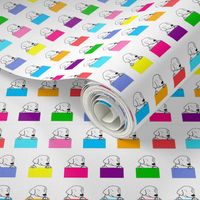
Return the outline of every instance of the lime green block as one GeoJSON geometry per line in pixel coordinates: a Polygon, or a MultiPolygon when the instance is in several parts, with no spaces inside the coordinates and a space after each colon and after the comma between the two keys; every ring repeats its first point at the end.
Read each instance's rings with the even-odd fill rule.
{"type": "Polygon", "coordinates": [[[8,19],[2,16],[0,16],[0,25],[6,22],[8,19]]]}
{"type": "Polygon", "coordinates": [[[95,45],[84,54],[92,54],[94,52],[104,44],[97,44],[95,45]]]}
{"type": "Polygon", "coordinates": [[[51,121],[73,121],[73,113],[57,113],[53,112],[51,116],[51,121]]]}
{"type": "Polygon", "coordinates": [[[136,178],[160,178],[160,172],[159,168],[136,168],[136,178]]]}
{"type": "Polygon", "coordinates": [[[184,20],[193,26],[196,26],[200,21],[200,14],[196,12],[193,12],[184,20]]]}
{"type": "Polygon", "coordinates": [[[98,9],[98,7],[94,5],[91,5],[89,6],[81,12],[84,14],[89,15],[93,13],[94,11],[98,9]]]}

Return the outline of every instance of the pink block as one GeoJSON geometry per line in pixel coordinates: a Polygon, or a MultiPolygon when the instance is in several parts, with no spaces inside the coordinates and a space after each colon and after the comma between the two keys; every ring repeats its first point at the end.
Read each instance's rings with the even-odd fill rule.
{"type": "Polygon", "coordinates": [[[6,112],[4,113],[0,113],[0,121],[7,121],[8,115],[8,113],[6,112]]]}
{"type": "Polygon", "coordinates": [[[20,27],[22,28],[17,31],[12,34],[18,38],[20,38],[30,31],[31,29],[25,26],[22,26],[24,27],[20,27]]]}
{"type": "Polygon", "coordinates": [[[118,10],[117,10],[115,11],[114,11],[109,15],[105,18],[107,19],[113,19],[119,15],[122,11],[118,10]]]}
{"type": "Polygon", "coordinates": [[[171,117],[171,113],[153,113],[155,114],[151,115],[150,120],[152,122],[168,122],[172,121],[171,117]]]}
{"type": "Polygon", "coordinates": [[[55,31],[46,38],[47,39],[51,41],[54,41],[64,34],[65,33],[59,30],[57,30],[55,31]]]}
{"type": "Polygon", "coordinates": [[[112,51],[119,51],[125,47],[130,41],[120,41],[119,43],[114,46],[111,50],[112,51]]]}
{"type": "Polygon", "coordinates": [[[138,12],[146,11],[150,6],[154,4],[155,3],[149,3],[143,6],[143,7],[138,10],[138,12]]]}
{"type": "Polygon", "coordinates": [[[170,49],[170,45],[169,45],[163,41],[162,40],[158,42],[151,50],[151,52],[152,52],[159,57],[161,57],[164,53],[170,49]]]}
{"type": "Polygon", "coordinates": [[[54,77],[53,80],[59,80],[63,78],[65,76],[63,75],[58,75],[54,77]]]}
{"type": "Polygon", "coordinates": [[[71,139],[66,139],[68,140],[64,139],[50,139],[49,142],[49,148],[71,148],[71,143],[72,143],[71,139]]]}
{"type": "Polygon", "coordinates": [[[64,168],[64,178],[88,178],[88,168],[64,168]]]}

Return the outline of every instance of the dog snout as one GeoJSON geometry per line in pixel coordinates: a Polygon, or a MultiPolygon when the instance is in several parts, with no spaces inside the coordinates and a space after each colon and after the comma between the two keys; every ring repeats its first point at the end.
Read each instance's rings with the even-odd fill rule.
{"type": "Polygon", "coordinates": [[[48,162],[46,164],[48,167],[50,163],[48,162]]]}
{"type": "Polygon", "coordinates": [[[170,139],[170,135],[166,135],[168,139],[169,137],[170,139]]]}
{"type": "Polygon", "coordinates": [[[153,163],[152,162],[152,166],[155,166],[157,164],[153,163]]]}
{"type": "Polygon", "coordinates": [[[84,161],[82,164],[81,162],[81,166],[84,166],[85,165],[84,161]]]}
{"type": "Polygon", "coordinates": [[[161,81],[162,86],[164,83],[164,81],[161,81]]]}
{"type": "Polygon", "coordinates": [[[145,102],[145,99],[144,99],[141,101],[145,102]]]}
{"type": "Polygon", "coordinates": [[[38,111],[38,108],[35,108],[35,111],[38,111]]]}
{"type": "Polygon", "coordinates": [[[195,194],[190,195],[193,197],[195,197],[195,194]]]}
{"type": "Polygon", "coordinates": [[[8,197],[11,195],[8,193],[5,195],[8,197]]]}
{"type": "Polygon", "coordinates": [[[35,134],[30,135],[33,137],[35,137],[35,134]]]}
{"type": "Polygon", "coordinates": [[[196,109],[197,112],[200,112],[200,109],[196,109]]]}
{"type": "Polygon", "coordinates": [[[153,195],[156,197],[158,197],[158,194],[153,195]]]}
{"type": "Polygon", "coordinates": [[[80,194],[81,197],[85,197],[84,196],[83,192],[82,194],[80,194]]]}
{"type": "Polygon", "coordinates": [[[115,165],[120,166],[120,162],[119,162],[115,165]]]}
{"type": "Polygon", "coordinates": [[[120,192],[119,194],[117,194],[118,197],[122,197],[121,196],[120,192]]]}
{"type": "Polygon", "coordinates": [[[45,193],[42,195],[45,197],[48,195],[45,193]]]}
{"type": "Polygon", "coordinates": [[[13,166],[14,164],[14,162],[11,162],[10,165],[13,166]]]}

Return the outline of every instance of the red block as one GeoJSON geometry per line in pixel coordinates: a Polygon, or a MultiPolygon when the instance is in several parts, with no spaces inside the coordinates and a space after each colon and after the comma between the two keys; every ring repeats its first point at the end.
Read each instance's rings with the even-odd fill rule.
{"type": "Polygon", "coordinates": [[[181,0],[170,0],[167,4],[166,3],[164,7],[172,7],[181,0]]]}
{"type": "Polygon", "coordinates": [[[164,148],[171,148],[169,149],[174,148],[172,149],[176,148],[175,140],[173,139],[168,139],[170,140],[164,139],[166,140],[158,139],[154,139],[152,140],[153,148],[159,148],[157,149],[164,148]]]}
{"type": "Polygon", "coordinates": [[[183,81],[186,75],[185,73],[185,69],[184,68],[178,72],[173,78],[174,82],[174,87],[175,87],[182,81],[183,81]]]}
{"type": "Polygon", "coordinates": [[[81,89],[75,88],[71,88],[70,91],[70,96],[78,97],[81,96],[81,89]]]}
{"type": "Polygon", "coordinates": [[[0,148],[4,148],[5,140],[6,139],[2,138],[0,140],[0,148]]]}
{"type": "Polygon", "coordinates": [[[80,74],[76,77],[79,78],[85,79],[89,77],[92,73],[86,72],[84,72],[80,74]]]}
{"type": "Polygon", "coordinates": [[[75,46],[79,46],[80,45],[88,39],[90,37],[84,36],[82,36],[79,38],[70,45],[75,46]]]}

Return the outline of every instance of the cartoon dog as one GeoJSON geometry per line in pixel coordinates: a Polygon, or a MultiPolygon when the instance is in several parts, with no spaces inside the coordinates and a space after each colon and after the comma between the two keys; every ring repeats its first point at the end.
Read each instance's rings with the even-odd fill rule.
{"type": "Polygon", "coordinates": [[[34,43],[30,41],[26,41],[21,43],[21,48],[27,52],[33,47],[37,45],[38,45],[38,43],[34,43]]]}
{"type": "Polygon", "coordinates": [[[0,102],[0,113],[6,113],[7,112],[6,109],[6,103],[2,102],[0,102]]]}
{"type": "Polygon", "coordinates": [[[10,24],[7,28],[8,32],[9,32],[13,33],[21,29],[21,26],[20,26],[16,24],[10,24]]]}
{"type": "Polygon", "coordinates": [[[177,57],[173,57],[171,60],[171,69],[173,73],[173,76],[175,76],[178,72],[182,70],[183,68],[178,58],[177,57]]]}
{"type": "Polygon", "coordinates": [[[119,157],[114,155],[109,155],[111,156],[106,157],[103,161],[104,164],[102,168],[122,168],[122,166],[120,164],[120,158],[119,157]]]}
{"type": "Polygon", "coordinates": [[[199,54],[200,52],[196,46],[197,45],[193,42],[189,42],[188,45],[188,53],[190,57],[190,61],[191,60],[199,54]]]}
{"type": "Polygon", "coordinates": [[[198,4],[200,7],[200,0],[193,0],[193,2],[198,4]]]}
{"type": "Polygon", "coordinates": [[[7,11],[11,10],[17,6],[17,4],[12,2],[8,2],[3,5],[4,9],[9,10],[7,11]]]}
{"type": "Polygon", "coordinates": [[[29,112],[34,113],[32,112],[37,113],[39,112],[38,109],[39,108],[39,104],[35,102],[30,102],[26,104],[23,106],[23,111],[21,112],[29,112]]]}
{"type": "Polygon", "coordinates": [[[153,134],[154,134],[154,139],[165,140],[167,139],[168,140],[172,139],[170,135],[170,133],[169,129],[165,128],[161,128],[157,129],[153,134]]]}
{"type": "Polygon", "coordinates": [[[80,155],[76,155],[72,156],[69,160],[68,158],[68,165],[65,167],[70,168],[87,168],[85,165],[85,160],[84,156],[80,155]]]}
{"type": "Polygon", "coordinates": [[[189,103],[185,105],[184,108],[184,113],[200,113],[200,106],[196,103],[189,103]]]}
{"type": "Polygon", "coordinates": [[[38,157],[34,158],[32,162],[33,162],[33,166],[32,164],[31,168],[51,168],[50,163],[50,157],[46,155],[39,155],[38,157]]]}
{"type": "Polygon", "coordinates": [[[125,18],[121,18],[116,20],[115,23],[117,25],[121,25],[127,20],[131,18],[129,17],[125,18]]]}
{"type": "Polygon", "coordinates": [[[122,73],[120,73],[113,70],[108,70],[103,72],[103,76],[104,80],[111,82],[109,83],[111,84],[121,76],[124,74],[122,73]]]}
{"type": "Polygon", "coordinates": [[[72,19],[73,18],[67,15],[61,15],[60,17],[59,15],[58,21],[64,25],[72,19]]]}
{"type": "Polygon", "coordinates": [[[84,64],[83,66],[86,67],[90,67],[101,58],[92,58],[94,59],[87,60],[84,64]]]}
{"type": "Polygon", "coordinates": [[[35,137],[36,131],[34,128],[30,127],[27,127],[23,129],[18,133],[19,135],[18,139],[37,139],[36,135],[35,137]]]}
{"type": "Polygon", "coordinates": [[[184,155],[180,155],[182,156],[177,156],[179,157],[175,158],[173,162],[174,164],[173,168],[193,168],[195,167],[191,166],[191,161],[189,157],[184,155]]]}
{"type": "Polygon", "coordinates": [[[41,84],[41,88],[48,89],[56,89],[57,87],[57,82],[55,81],[43,81],[41,84]]]}
{"type": "Polygon", "coordinates": [[[101,130],[97,128],[93,128],[89,129],[86,133],[87,137],[86,135],[86,138],[91,139],[104,139],[103,136],[102,130],[101,130]]]}
{"type": "Polygon", "coordinates": [[[99,15],[100,17],[107,18],[112,12],[113,11],[105,10],[99,13],[99,15]]]}
{"type": "Polygon", "coordinates": [[[75,5],[75,8],[80,11],[82,11],[88,7],[90,5],[83,3],[79,3],[75,5]]]}
{"type": "Polygon", "coordinates": [[[59,127],[61,128],[58,128],[52,132],[53,136],[51,139],[65,139],[69,140],[70,139],[69,134],[69,129],[64,127],[59,127]]]}
{"type": "Polygon", "coordinates": [[[161,76],[162,75],[156,74],[155,74],[152,79],[152,85],[155,90],[155,94],[157,94],[158,93],[160,89],[164,88],[166,85],[163,80],[161,76]]]}
{"type": "Polygon", "coordinates": [[[175,28],[178,26],[165,22],[164,22],[159,25],[160,29],[160,30],[164,31],[168,34],[175,28]]]}
{"type": "Polygon", "coordinates": [[[94,46],[84,46],[86,47],[82,47],[79,51],[79,53],[84,54],[90,49],[94,46]]]}
{"type": "Polygon", "coordinates": [[[175,200],[186,200],[184,199],[193,200],[198,200],[195,195],[195,191],[193,187],[189,186],[184,186],[180,188],[180,190],[179,188],[177,192],[178,196],[175,200]]]}
{"type": "Polygon", "coordinates": [[[15,57],[8,55],[4,55],[6,56],[1,57],[0,62],[6,66],[15,61],[17,59],[15,57]]]}
{"type": "Polygon", "coordinates": [[[63,199],[66,200],[71,200],[75,199],[80,200],[86,200],[86,198],[84,196],[84,188],[81,186],[79,185],[75,185],[66,190],[66,192],[67,196],[63,199]]]}
{"type": "Polygon", "coordinates": [[[171,1],[172,0],[163,0],[159,2],[156,4],[156,7],[164,7],[167,3],[171,1]]]}
{"type": "Polygon", "coordinates": [[[73,88],[82,89],[87,83],[87,81],[85,80],[75,80],[74,82],[73,80],[72,87],[73,88]]]}
{"type": "Polygon", "coordinates": [[[145,37],[147,38],[142,39],[142,41],[141,41],[143,46],[145,47],[149,47],[148,48],[150,51],[154,46],[160,42],[160,41],[150,37],[145,37]]]}
{"type": "Polygon", "coordinates": [[[132,66],[139,60],[142,59],[142,56],[139,56],[135,54],[129,53],[128,53],[124,55],[123,58],[123,59],[125,63],[129,63],[131,67],[132,66]]]}
{"type": "Polygon", "coordinates": [[[84,24],[82,27],[82,29],[86,31],[90,31],[92,29],[97,25],[93,23],[86,23],[88,24],[84,24]]]}
{"type": "Polygon", "coordinates": [[[71,105],[70,104],[66,102],[61,102],[63,103],[59,103],[59,104],[55,106],[55,111],[53,112],[62,113],[71,113],[71,105]]]}
{"type": "Polygon", "coordinates": [[[5,155],[1,157],[0,158],[0,167],[11,168],[15,168],[14,161],[15,163],[15,157],[12,155],[5,155]]]}
{"type": "Polygon", "coordinates": [[[26,198],[26,200],[32,200],[36,199],[41,200],[39,199],[44,200],[49,200],[49,198],[47,196],[47,187],[42,185],[38,185],[29,190],[29,197],[26,198]]]}
{"type": "Polygon", "coordinates": [[[41,66],[32,65],[30,66],[29,66],[25,69],[25,73],[31,75],[37,71],[41,68],[41,66]]]}
{"type": "Polygon", "coordinates": [[[142,93],[140,92],[136,92],[133,96],[133,104],[136,109],[136,113],[137,112],[146,104],[146,101],[142,93]]]}
{"type": "Polygon", "coordinates": [[[40,16],[40,13],[38,13],[34,11],[29,11],[31,12],[26,13],[26,18],[30,20],[31,22],[33,20],[39,16],[40,16]]]}
{"type": "Polygon", "coordinates": [[[60,69],[64,70],[68,69],[66,68],[68,67],[75,61],[67,61],[65,62],[60,65],[60,69]]]}
{"type": "Polygon", "coordinates": [[[149,199],[156,200],[161,200],[161,199],[158,195],[158,189],[154,186],[149,185],[149,186],[144,187],[140,192],[141,196],[138,200],[151,200],[149,199]]]}
{"type": "Polygon", "coordinates": [[[136,28],[137,27],[134,27],[126,29],[121,32],[122,35],[128,35],[132,33],[136,28]]]}
{"type": "Polygon", "coordinates": [[[140,159],[138,161],[139,165],[138,168],[158,168],[156,165],[156,161],[154,157],[150,155],[145,155],[147,156],[144,156],[140,159]]]}
{"type": "Polygon", "coordinates": [[[121,6],[127,2],[129,1],[127,0],[117,0],[115,1],[116,5],[121,5],[121,6]]]}
{"type": "Polygon", "coordinates": [[[0,185],[0,199],[11,200],[13,199],[10,197],[10,187],[6,185],[0,185]]]}
{"type": "Polygon", "coordinates": [[[60,54],[60,51],[50,50],[52,51],[48,51],[45,55],[45,57],[49,59],[53,59],[55,57],[60,54]]]}
{"type": "Polygon", "coordinates": [[[78,39],[79,38],[74,36],[70,36],[66,38],[65,41],[66,44],[70,44],[70,45],[78,39]]]}
{"type": "Polygon", "coordinates": [[[40,31],[40,34],[46,38],[50,35],[55,32],[55,30],[47,27],[44,27],[46,28],[42,28],[40,31]]]}
{"type": "Polygon", "coordinates": [[[194,128],[190,129],[187,133],[188,137],[187,139],[192,140],[199,140],[200,138],[200,128],[194,128]]]}
{"type": "Polygon", "coordinates": [[[153,16],[154,13],[149,13],[151,14],[146,14],[140,17],[139,20],[140,21],[146,21],[152,16],[153,16]]]}
{"type": "Polygon", "coordinates": [[[165,103],[161,105],[157,111],[157,112],[162,113],[170,113],[168,112],[167,103],[166,105],[165,103]]]}
{"type": "Polygon", "coordinates": [[[111,199],[115,200],[113,199],[118,200],[124,200],[123,196],[122,198],[121,195],[121,189],[120,187],[115,185],[112,185],[108,187],[103,191],[104,196],[99,200],[107,200],[111,199]]]}
{"type": "Polygon", "coordinates": [[[196,82],[196,88],[194,89],[200,89],[200,81],[196,82]]]}
{"type": "Polygon", "coordinates": [[[177,16],[182,17],[184,19],[186,19],[192,12],[192,11],[182,8],[178,9],[176,12],[177,16]]]}
{"type": "Polygon", "coordinates": [[[26,81],[23,79],[17,79],[13,81],[10,83],[10,88],[21,89],[25,89],[26,87],[26,81]]]}
{"type": "Polygon", "coordinates": [[[103,32],[100,34],[98,36],[99,39],[103,39],[107,37],[111,32],[112,31],[106,31],[108,32],[103,32]]]}
{"type": "Polygon", "coordinates": [[[58,0],[45,0],[44,2],[44,6],[50,8],[54,6],[58,3],[58,0]]]}

